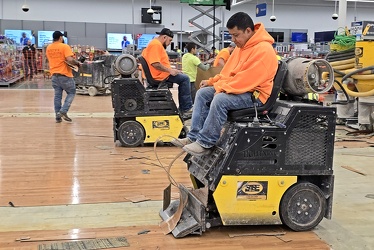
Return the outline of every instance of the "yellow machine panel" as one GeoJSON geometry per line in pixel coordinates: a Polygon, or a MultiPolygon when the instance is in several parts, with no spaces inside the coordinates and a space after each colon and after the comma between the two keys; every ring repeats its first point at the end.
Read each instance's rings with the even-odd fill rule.
{"type": "Polygon", "coordinates": [[[356,41],[355,52],[356,65],[355,67],[356,69],[363,68],[374,65],[374,56],[373,58],[374,52],[374,41],[356,41]]]}
{"type": "Polygon", "coordinates": [[[164,142],[169,142],[173,139],[172,137],[178,138],[183,128],[183,124],[179,116],[180,115],[174,115],[170,116],[154,116],[136,117],[136,121],[138,121],[144,128],[146,137],[145,135],[144,143],[154,143],[160,136],[169,135],[161,139],[164,142]]]}
{"type": "Polygon", "coordinates": [[[282,224],[279,215],[279,206],[282,196],[289,187],[297,182],[297,176],[222,176],[222,177],[213,195],[219,212],[224,225],[247,225],[282,224]]]}

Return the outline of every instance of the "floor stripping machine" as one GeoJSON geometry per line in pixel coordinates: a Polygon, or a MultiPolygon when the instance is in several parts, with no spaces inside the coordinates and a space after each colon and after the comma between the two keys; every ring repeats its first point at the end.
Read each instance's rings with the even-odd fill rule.
{"type": "Polygon", "coordinates": [[[201,234],[213,226],[254,225],[266,225],[283,224],[296,231],[310,230],[320,223],[323,218],[331,219],[334,181],[333,166],[334,142],[336,119],[336,108],[323,106],[316,103],[305,103],[303,97],[311,93],[325,93],[333,86],[333,70],[327,61],[321,59],[315,60],[300,58],[293,58],[286,61],[279,61],[279,67],[275,77],[273,90],[267,103],[260,107],[229,112],[229,118],[222,131],[221,137],[209,155],[199,157],[188,155],[184,158],[190,174],[193,188],[188,188],[180,184],[174,183],[179,189],[179,199],[171,202],[171,185],[164,190],[164,204],[160,214],[163,220],[160,226],[165,234],[170,233],[179,238],[192,234],[201,234]],[[280,91],[288,96],[287,100],[278,99],[280,91]]]}
{"type": "Polygon", "coordinates": [[[134,74],[138,72],[138,62],[131,54],[122,54],[115,59],[113,66],[120,77],[116,78],[111,82],[112,104],[114,109],[113,128],[115,143],[118,139],[122,146],[130,147],[134,147],[148,143],[153,143],[157,141],[162,137],[162,142],[168,143],[174,138],[184,138],[188,130],[184,124],[184,120],[174,102],[168,83],[153,80],[146,62],[143,57],[139,57],[142,67],[142,69],[147,76],[147,83],[143,84],[134,74]]]}

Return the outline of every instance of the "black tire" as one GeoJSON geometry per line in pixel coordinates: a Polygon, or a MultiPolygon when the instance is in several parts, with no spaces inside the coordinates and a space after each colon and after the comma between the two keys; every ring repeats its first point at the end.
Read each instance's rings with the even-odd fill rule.
{"type": "Polygon", "coordinates": [[[183,127],[179,136],[180,139],[186,138],[187,134],[188,134],[189,130],[187,126],[183,126],[183,127]]]}
{"type": "Polygon", "coordinates": [[[323,218],[326,210],[327,204],[324,194],[319,187],[311,183],[305,182],[296,184],[287,190],[283,196],[280,203],[280,216],[283,223],[290,228],[295,231],[306,231],[311,229],[318,225],[323,218]]]}
{"type": "Polygon", "coordinates": [[[128,147],[136,147],[144,143],[145,133],[144,129],[141,124],[136,121],[125,121],[119,126],[118,131],[118,138],[122,145],[128,147]]]}

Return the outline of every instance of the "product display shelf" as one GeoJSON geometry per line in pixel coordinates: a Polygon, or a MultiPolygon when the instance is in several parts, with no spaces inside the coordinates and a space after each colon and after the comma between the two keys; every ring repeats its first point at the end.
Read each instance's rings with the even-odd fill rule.
{"type": "Polygon", "coordinates": [[[4,36],[0,34],[0,86],[9,86],[14,83],[23,78],[23,73],[22,52],[22,47],[18,47],[14,44],[12,40],[8,39],[4,36]]]}

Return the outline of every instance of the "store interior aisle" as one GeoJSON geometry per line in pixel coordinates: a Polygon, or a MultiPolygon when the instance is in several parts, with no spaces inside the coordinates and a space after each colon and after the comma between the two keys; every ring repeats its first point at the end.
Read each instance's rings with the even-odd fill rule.
{"type": "MultiPolygon", "coordinates": [[[[36,249],[37,243],[18,242],[14,239],[27,235],[37,237],[58,237],[58,235],[72,235],[73,230],[103,236],[127,236],[133,249],[158,249],[190,249],[192,242],[199,241],[200,245],[193,244],[195,249],[205,249],[209,246],[215,246],[215,249],[245,249],[249,245],[258,247],[257,249],[293,249],[297,248],[310,249],[358,249],[371,249],[374,244],[374,233],[371,229],[374,199],[370,198],[373,193],[374,171],[370,163],[373,148],[336,148],[334,161],[335,185],[333,216],[333,221],[324,220],[315,230],[308,232],[294,233],[281,226],[290,242],[271,236],[250,236],[229,238],[227,233],[234,228],[213,228],[199,237],[188,237],[182,240],[175,239],[170,235],[164,236],[158,226],[158,210],[162,207],[161,202],[164,188],[169,184],[167,175],[157,159],[156,154],[165,167],[181,150],[170,146],[158,146],[155,153],[153,146],[130,148],[118,147],[113,140],[113,112],[110,95],[100,96],[77,95],[69,113],[73,123],[62,122],[57,125],[54,120],[53,103],[53,91],[50,87],[50,80],[39,79],[36,84],[45,88],[26,90],[33,82],[23,82],[14,87],[0,89],[0,170],[0,249],[36,249]],[[361,175],[341,167],[343,164],[363,171],[367,175],[361,175]],[[150,233],[141,237],[136,233],[149,227],[150,233]]],[[[180,157],[173,166],[170,172],[176,181],[187,186],[191,186],[186,165],[180,157]]],[[[235,228],[244,233],[248,230],[258,230],[256,226],[235,228]]],[[[178,190],[173,188],[173,198],[178,198],[178,190]]],[[[338,130],[337,137],[344,134],[344,130],[338,130]]],[[[278,225],[267,229],[278,230],[278,225]]]]}

